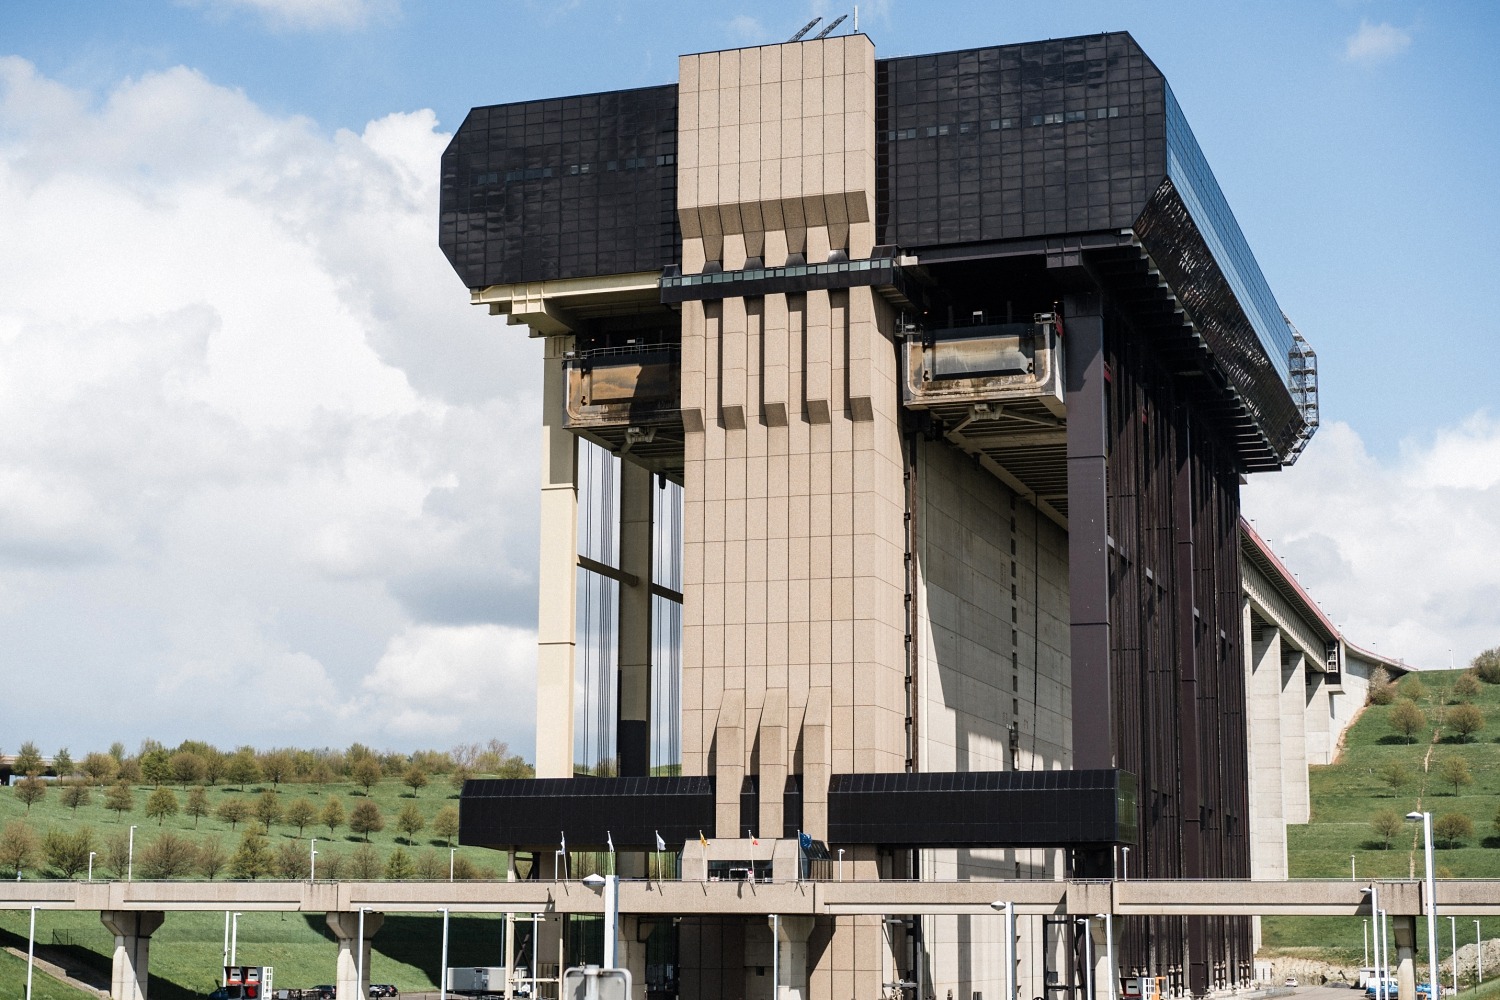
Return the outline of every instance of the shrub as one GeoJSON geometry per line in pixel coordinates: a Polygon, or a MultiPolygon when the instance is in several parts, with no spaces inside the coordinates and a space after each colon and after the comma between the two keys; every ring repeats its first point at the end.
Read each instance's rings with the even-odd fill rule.
{"type": "Polygon", "coordinates": [[[1416,733],[1426,728],[1428,722],[1426,714],[1414,701],[1408,698],[1402,698],[1395,705],[1388,720],[1391,728],[1403,736],[1409,744],[1416,733]]]}
{"type": "Polygon", "coordinates": [[[43,849],[48,863],[54,873],[61,878],[70,879],[88,869],[90,852],[95,848],[93,829],[86,825],[72,830],[49,830],[44,838],[43,849]]]}
{"type": "Polygon", "coordinates": [[[384,878],[392,880],[405,880],[414,878],[417,874],[416,869],[409,854],[402,847],[397,847],[387,861],[384,872],[384,878]]]}
{"type": "Polygon", "coordinates": [[[1460,787],[1469,785],[1473,783],[1473,778],[1465,758],[1455,754],[1451,754],[1440,760],[1438,772],[1443,781],[1453,785],[1455,797],[1459,794],[1460,787]]]}
{"type": "Polygon", "coordinates": [[[1490,684],[1500,684],[1500,646],[1485,650],[1475,656],[1471,663],[1471,667],[1480,680],[1490,684]]]}
{"type": "Polygon", "coordinates": [[[229,859],[220,839],[216,836],[209,836],[199,843],[196,854],[195,863],[196,871],[205,878],[213,879],[226,868],[229,859]]]}
{"type": "Polygon", "coordinates": [[[267,844],[266,836],[257,825],[251,824],[241,839],[239,847],[229,863],[230,869],[235,878],[252,879],[274,872],[274,858],[267,844]]]}
{"type": "Polygon", "coordinates": [[[385,870],[378,851],[367,843],[358,845],[349,855],[343,867],[342,877],[355,880],[368,881],[380,878],[385,870]]]}
{"type": "Polygon", "coordinates": [[[1482,711],[1473,705],[1466,704],[1453,707],[1447,714],[1446,723],[1459,737],[1460,742],[1468,742],[1470,737],[1474,734],[1485,728],[1486,721],[1482,711]]]}
{"type": "Polygon", "coordinates": [[[1399,760],[1388,760],[1380,769],[1378,775],[1383,783],[1390,787],[1394,793],[1398,794],[1411,785],[1414,776],[1399,760]]]}
{"type": "Polygon", "coordinates": [[[310,858],[309,851],[304,848],[299,840],[283,840],[275,853],[274,867],[278,877],[286,879],[305,879],[309,876],[310,858]]]}
{"type": "Polygon", "coordinates": [[[1472,837],[1474,833],[1473,823],[1464,813],[1447,813],[1437,818],[1433,825],[1434,836],[1440,846],[1452,848],[1459,846],[1461,842],[1472,837]]]}
{"type": "Polygon", "coordinates": [[[1426,687],[1417,676],[1409,674],[1402,681],[1399,686],[1399,691],[1401,695],[1414,701],[1420,701],[1426,694],[1426,687]]]}
{"type": "Polygon", "coordinates": [[[160,834],[140,851],[137,866],[142,876],[152,879],[165,879],[182,877],[191,873],[197,865],[198,859],[197,847],[192,841],[168,830],[160,834]]]}
{"type": "Polygon", "coordinates": [[[1395,698],[1395,687],[1390,678],[1389,674],[1384,667],[1377,667],[1370,678],[1367,694],[1367,700],[1369,704],[1378,705],[1389,705],[1395,698]]]}
{"type": "Polygon", "coordinates": [[[1481,689],[1480,683],[1474,672],[1466,671],[1457,678],[1453,688],[1454,696],[1466,700],[1477,696],[1481,689]]]}
{"type": "Polygon", "coordinates": [[[1398,833],[1402,826],[1404,821],[1401,815],[1390,809],[1384,809],[1378,811],[1372,816],[1370,826],[1380,841],[1383,849],[1388,849],[1392,838],[1398,833]]]}

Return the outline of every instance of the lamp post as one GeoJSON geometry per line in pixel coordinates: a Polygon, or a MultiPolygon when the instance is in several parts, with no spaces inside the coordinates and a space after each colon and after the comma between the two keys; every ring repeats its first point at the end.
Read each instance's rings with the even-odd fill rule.
{"type": "Polygon", "coordinates": [[[310,838],[310,853],[309,857],[310,863],[310,882],[316,882],[316,857],[319,855],[315,848],[317,838],[310,838]]]}
{"type": "Polygon", "coordinates": [[[1426,870],[1426,913],[1429,956],[1429,983],[1434,999],[1440,987],[1438,976],[1436,948],[1436,927],[1437,913],[1436,908],[1432,824],[1432,816],[1430,812],[1413,811],[1405,816],[1408,821],[1420,821],[1423,827],[1424,839],[1424,854],[1426,870]]]}
{"type": "Polygon", "coordinates": [[[1476,983],[1475,987],[1477,992],[1479,984],[1482,983],[1482,942],[1481,935],[1480,922],[1477,918],[1474,922],[1475,928],[1476,952],[1476,983]]]}
{"type": "Polygon", "coordinates": [[[1453,992],[1456,998],[1458,991],[1457,951],[1456,934],[1456,918],[1450,915],[1451,949],[1451,978],[1453,985],[1453,992]]]}
{"type": "Polygon", "coordinates": [[[1367,968],[1370,966],[1369,955],[1369,922],[1366,918],[1362,923],[1364,951],[1364,956],[1363,967],[1367,968]]]}
{"type": "Polygon", "coordinates": [[[1004,967],[1005,1000],[1016,1000],[1016,990],[1015,971],[1016,967],[1015,926],[1015,912],[1014,903],[1010,901],[995,901],[990,904],[991,908],[1004,914],[1004,967]]]}
{"type": "Polygon", "coordinates": [[[449,882],[454,882],[455,862],[456,848],[450,848],[449,882]]]}
{"type": "Polygon", "coordinates": [[[1130,848],[1127,846],[1122,846],[1123,862],[1123,867],[1122,880],[1127,880],[1128,882],[1129,872],[1128,861],[1130,848]]]}
{"type": "Polygon", "coordinates": [[[582,880],[585,886],[603,896],[604,922],[604,945],[603,968],[615,968],[618,940],[618,889],[619,877],[613,874],[605,876],[596,873],[588,876],[582,880]]]}
{"type": "Polygon", "coordinates": [[[1356,855],[1351,854],[1351,881],[1357,881],[1356,868],[1356,855]]]}
{"type": "Polygon", "coordinates": [[[365,984],[364,954],[365,948],[364,928],[365,918],[368,908],[361,907],[358,914],[358,939],[356,943],[356,970],[357,974],[356,993],[358,1000],[368,1000],[368,990],[365,984]]]}
{"type": "Polygon", "coordinates": [[[1115,967],[1112,925],[1112,913],[1102,913],[1097,915],[1104,923],[1106,934],[1106,949],[1107,967],[1109,971],[1110,978],[1106,995],[1108,1000],[1116,1000],[1116,989],[1118,978],[1115,967]]]}
{"type": "Polygon", "coordinates": [[[1373,935],[1375,964],[1376,1000],[1385,1000],[1385,979],[1381,951],[1381,936],[1382,924],[1380,920],[1380,910],[1378,906],[1378,890],[1373,883],[1362,891],[1370,896],[1371,913],[1376,922],[1373,935]]]}
{"type": "Polygon", "coordinates": [[[92,876],[93,862],[97,852],[93,851],[90,851],[88,857],[88,868],[87,881],[92,882],[92,876]]]}
{"type": "Polygon", "coordinates": [[[440,965],[440,983],[439,1000],[447,1000],[447,989],[446,985],[448,961],[449,931],[449,908],[445,907],[442,910],[443,916],[442,939],[442,949],[440,965]]]}
{"type": "Polygon", "coordinates": [[[133,881],[133,845],[134,833],[137,827],[133,825],[129,827],[128,842],[127,865],[127,881],[133,881]]]}
{"type": "Polygon", "coordinates": [[[837,880],[841,882],[843,879],[843,856],[845,852],[845,848],[837,848],[837,860],[838,864],[837,871],[837,880]]]}
{"type": "Polygon", "coordinates": [[[1078,917],[1075,922],[1083,928],[1087,947],[1085,951],[1085,963],[1086,985],[1085,1000],[1095,1000],[1094,983],[1094,969],[1093,952],[1091,936],[1090,917],[1078,917]]]}
{"type": "Polygon", "coordinates": [[[25,1000],[32,1000],[34,953],[34,943],[37,907],[33,906],[30,910],[30,919],[27,958],[27,970],[25,996],[25,1000]]]}
{"type": "Polygon", "coordinates": [[[229,960],[228,964],[231,966],[237,966],[237,938],[238,918],[243,914],[235,911],[232,915],[229,951],[229,960]]]}

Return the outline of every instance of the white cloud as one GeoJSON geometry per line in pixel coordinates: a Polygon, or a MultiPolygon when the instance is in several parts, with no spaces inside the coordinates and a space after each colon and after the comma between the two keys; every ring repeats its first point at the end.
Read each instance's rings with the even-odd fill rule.
{"type": "Polygon", "coordinates": [[[757,18],[745,14],[741,14],[732,18],[728,25],[730,34],[737,42],[747,45],[756,45],[764,43],[769,40],[768,32],[757,18]]]}
{"type": "Polygon", "coordinates": [[[101,98],[60,87],[21,59],[0,59],[0,272],[7,276],[0,312],[0,628],[7,636],[7,664],[45,679],[22,698],[0,699],[0,731],[73,747],[141,739],[402,746],[499,737],[526,749],[533,723],[528,681],[520,676],[534,615],[536,437],[513,430],[535,425],[538,344],[476,309],[434,243],[439,155],[447,141],[430,110],[390,115],[355,132],[326,133],[305,119],[268,115],[243,95],[182,67],[123,82],[101,98]],[[455,679],[457,668],[484,697],[448,706],[403,686],[402,669],[455,679]]]}
{"type": "Polygon", "coordinates": [[[1381,62],[1398,56],[1409,48],[1412,41],[1411,33],[1407,30],[1398,28],[1387,22],[1374,24],[1363,18],[1359,27],[1345,42],[1345,59],[1349,61],[1370,64],[1381,62]]]}
{"type": "Polygon", "coordinates": [[[180,0],[192,6],[205,6],[220,11],[247,10],[261,16],[271,27],[288,30],[318,30],[339,29],[348,30],[360,28],[376,17],[389,16],[397,7],[397,0],[180,0]]]}
{"type": "Polygon", "coordinates": [[[1406,440],[1396,457],[1384,462],[1371,456],[1359,436],[1345,423],[1326,424],[1297,465],[1279,474],[1254,476],[1244,494],[1244,509],[1313,596],[1354,642],[1426,667],[1447,667],[1449,650],[1460,665],[1481,649],[1500,645],[1500,485],[1500,422],[1483,412],[1426,440],[1406,440]]]}

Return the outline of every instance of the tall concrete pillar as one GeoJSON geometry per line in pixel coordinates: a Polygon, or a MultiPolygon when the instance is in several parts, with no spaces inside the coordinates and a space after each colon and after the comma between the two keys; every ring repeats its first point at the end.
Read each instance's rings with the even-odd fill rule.
{"type": "Polygon", "coordinates": [[[773,1000],[807,1000],[809,993],[808,939],[814,926],[814,916],[782,916],[772,924],[773,932],[779,931],[779,935],[774,943],[779,952],[777,961],[779,980],[774,986],[773,1000]]]}
{"type": "Polygon", "coordinates": [[[360,912],[334,911],[325,914],[326,924],[335,936],[338,947],[335,981],[336,1000],[363,1000],[368,997],[370,978],[371,939],[383,924],[383,913],[367,912],[363,915],[363,940],[361,936],[360,912]]]}
{"type": "Polygon", "coordinates": [[[573,777],[577,547],[577,437],[563,425],[567,390],[563,354],[572,348],[572,336],[550,336],[546,339],[543,388],[543,427],[541,484],[537,687],[536,776],[544,778],[573,777]]]}
{"type": "Polygon", "coordinates": [[[1398,1000],[1415,1000],[1416,994],[1415,987],[1416,983],[1414,967],[1417,917],[1413,916],[1392,916],[1392,934],[1395,943],[1397,956],[1397,969],[1396,974],[1398,993],[1398,1000]]]}
{"type": "Polygon", "coordinates": [[[1096,996],[1101,1000],[1108,1000],[1112,996],[1117,998],[1122,995],[1120,983],[1119,963],[1123,953],[1125,920],[1122,916],[1115,916],[1111,922],[1095,919],[1090,921],[1090,930],[1094,941],[1095,955],[1094,983],[1096,996]]]}
{"type": "Polygon", "coordinates": [[[621,462],[619,568],[628,578],[619,584],[617,761],[620,776],[648,776],[650,767],[652,606],[650,587],[652,581],[654,474],[626,459],[621,462]]]}
{"type": "Polygon", "coordinates": [[[146,1000],[148,994],[150,938],[164,921],[164,911],[101,911],[101,922],[114,936],[114,947],[110,994],[113,1000],[146,1000]]]}

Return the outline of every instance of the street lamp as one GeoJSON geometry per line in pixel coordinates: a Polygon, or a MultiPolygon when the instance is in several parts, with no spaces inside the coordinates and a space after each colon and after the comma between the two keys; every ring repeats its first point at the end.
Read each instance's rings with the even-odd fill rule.
{"type": "Polygon", "coordinates": [[[1432,825],[1432,816],[1430,812],[1420,811],[1412,811],[1405,816],[1408,821],[1419,821],[1423,824],[1424,842],[1424,853],[1426,869],[1426,912],[1429,955],[1429,982],[1434,998],[1440,987],[1438,977],[1436,947],[1436,922],[1437,918],[1435,888],[1432,825]]]}
{"type": "Polygon", "coordinates": [[[454,875],[456,848],[450,848],[450,855],[449,878],[450,883],[454,881],[454,875]]]}
{"type": "Polygon", "coordinates": [[[93,862],[97,852],[93,851],[90,851],[88,857],[88,871],[87,880],[92,883],[92,876],[93,862]]]}
{"type": "Polygon", "coordinates": [[[25,995],[25,1000],[32,1000],[35,931],[37,907],[33,905],[30,909],[30,920],[27,959],[27,973],[25,995]]]}
{"type": "Polygon", "coordinates": [[[239,912],[232,913],[229,959],[228,965],[233,966],[237,966],[237,936],[238,918],[243,914],[239,912]]]}
{"type": "Polygon", "coordinates": [[[310,838],[310,882],[316,882],[316,857],[319,855],[315,848],[317,838],[310,838]]]}
{"type": "Polygon", "coordinates": [[[1086,986],[1085,1000],[1095,1000],[1094,983],[1094,971],[1093,950],[1091,936],[1090,917],[1077,917],[1075,922],[1083,927],[1086,941],[1085,962],[1086,986]]]}
{"type": "Polygon", "coordinates": [[[1482,983],[1482,942],[1481,937],[1480,920],[1474,919],[1476,943],[1476,980],[1475,989],[1477,990],[1480,983],[1482,983]]]}
{"type": "Polygon", "coordinates": [[[370,911],[363,907],[359,909],[358,920],[358,939],[356,943],[356,969],[357,975],[356,994],[359,1000],[368,1000],[368,988],[365,983],[364,955],[365,949],[364,926],[366,913],[370,911]]]}
{"type": "Polygon", "coordinates": [[[1128,861],[1130,848],[1127,846],[1122,846],[1123,862],[1123,867],[1122,880],[1128,881],[1129,873],[1128,861]]]}
{"type": "Polygon", "coordinates": [[[133,824],[129,829],[127,864],[127,881],[133,881],[133,845],[134,833],[137,827],[133,824]]]}
{"type": "Polygon", "coordinates": [[[604,907],[604,946],[603,967],[609,969],[616,968],[616,959],[618,940],[618,894],[619,876],[614,874],[605,876],[595,873],[583,878],[583,884],[592,891],[602,894],[604,907]]]}
{"type": "Polygon", "coordinates": [[[1004,914],[1004,957],[1005,968],[1004,972],[1005,1000],[1016,1000],[1016,983],[1015,979],[1016,961],[1015,932],[1016,928],[1014,903],[1010,901],[995,901],[990,904],[991,908],[1004,914]]]}
{"type": "Polygon", "coordinates": [[[1107,994],[1107,1000],[1116,1000],[1116,987],[1118,980],[1115,965],[1112,924],[1112,913],[1101,913],[1096,916],[1104,922],[1106,933],[1106,950],[1107,966],[1110,977],[1107,994]]]}
{"type": "Polygon", "coordinates": [[[1456,918],[1450,915],[1451,949],[1451,977],[1453,985],[1453,993],[1456,998],[1458,991],[1457,951],[1456,934],[1456,918]]]}
{"type": "Polygon", "coordinates": [[[838,848],[837,851],[838,858],[837,879],[839,881],[843,881],[843,856],[845,852],[845,848],[838,848]]]}
{"type": "Polygon", "coordinates": [[[447,988],[446,984],[448,963],[449,931],[449,908],[443,906],[442,950],[440,966],[440,983],[439,1000],[447,1000],[447,988]]]}
{"type": "Polygon", "coordinates": [[[1378,890],[1373,883],[1369,886],[1365,887],[1360,891],[1370,897],[1371,913],[1376,922],[1373,935],[1375,964],[1376,1000],[1386,1000],[1384,965],[1382,960],[1381,943],[1382,923],[1380,919],[1380,910],[1378,906],[1378,890]]]}

